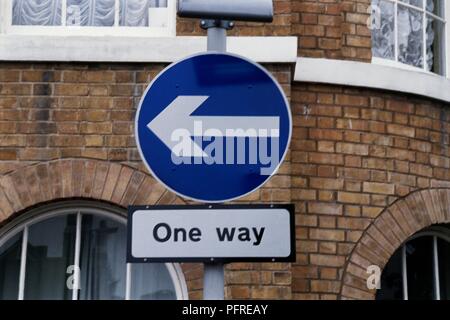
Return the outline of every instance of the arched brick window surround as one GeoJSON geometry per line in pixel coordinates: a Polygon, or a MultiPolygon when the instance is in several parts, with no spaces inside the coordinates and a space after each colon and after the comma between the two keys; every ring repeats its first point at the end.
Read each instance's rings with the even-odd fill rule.
{"type": "Polygon", "coordinates": [[[43,162],[13,171],[0,177],[0,223],[24,210],[41,203],[62,199],[79,198],[93,199],[108,202],[123,207],[130,205],[177,204],[184,204],[183,200],[167,190],[153,178],[149,175],[135,168],[126,165],[99,160],[81,159],[63,159],[47,162],[43,162]]]}
{"type": "MultiPolygon", "coordinates": [[[[19,169],[0,176],[0,227],[31,208],[44,203],[69,199],[88,199],[106,202],[124,208],[130,205],[179,204],[184,204],[183,200],[166,189],[148,174],[137,169],[123,164],[91,159],[62,159],[54,161],[42,162],[19,169]]],[[[201,276],[199,264],[183,264],[182,267],[190,296],[199,289],[196,284],[201,276]]]]}
{"type": "Polygon", "coordinates": [[[450,189],[428,189],[416,191],[403,198],[398,200],[380,214],[366,230],[352,252],[344,270],[343,278],[341,289],[341,299],[374,299],[376,291],[367,289],[366,279],[369,275],[366,271],[368,266],[373,265],[378,265],[382,270],[396,250],[413,234],[431,225],[441,223],[446,223],[450,222],[450,189]]]}

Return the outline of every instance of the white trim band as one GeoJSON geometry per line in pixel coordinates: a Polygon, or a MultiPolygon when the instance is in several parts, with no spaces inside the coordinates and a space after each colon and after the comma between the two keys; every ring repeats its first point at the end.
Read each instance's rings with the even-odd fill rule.
{"type": "MultiPolygon", "coordinates": [[[[92,62],[158,62],[169,63],[193,54],[206,51],[206,37],[196,36],[162,37],[147,38],[143,37],[126,37],[114,36],[94,37],[84,36],[80,37],[74,36],[68,37],[56,36],[0,35],[0,61],[37,61],[92,62]]],[[[245,56],[260,63],[295,63],[297,56],[297,37],[228,37],[228,52],[245,56]]]]}
{"type": "Polygon", "coordinates": [[[415,94],[440,100],[450,102],[450,80],[442,76],[424,72],[407,70],[393,67],[361,62],[337,60],[314,58],[298,58],[295,70],[294,81],[323,83],[372,88],[415,94]]]}

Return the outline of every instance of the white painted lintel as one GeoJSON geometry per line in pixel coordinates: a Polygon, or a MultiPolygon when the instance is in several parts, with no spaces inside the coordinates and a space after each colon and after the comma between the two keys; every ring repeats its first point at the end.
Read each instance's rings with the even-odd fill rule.
{"type": "Polygon", "coordinates": [[[413,94],[450,102],[450,80],[443,76],[433,74],[427,72],[408,70],[392,66],[380,65],[372,63],[314,58],[298,58],[294,77],[294,81],[333,84],[360,87],[374,88],[413,94]]]}
{"type": "MultiPolygon", "coordinates": [[[[162,37],[131,37],[105,36],[101,37],[79,36],[65,36],[7,35],[0,35],[0,61],[52,61],[75,62],[133,62],[166,63],[176,61],[186,56],[201,52],[206,51],[206,37],[194,36],[162,37]]],[[[239,54],[261,63],[295,63],[297,56],[297,37],[228,37],[228,52],[239,54]]]]}

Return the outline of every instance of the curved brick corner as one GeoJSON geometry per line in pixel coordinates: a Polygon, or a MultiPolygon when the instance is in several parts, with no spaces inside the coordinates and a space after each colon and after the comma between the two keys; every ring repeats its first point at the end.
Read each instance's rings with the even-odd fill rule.
{"type": "Polygon", "coordinates": [[[393,253],[413,234],[433,224],[450,222],[450,189],[428,189],[415,192],[396,202],[380,214],[368,228],[362,236],[349,258],[343,276],[341,291],[341,299],[375,299],[375,290],[369,290],[366,285],[366,281],[368,274],[366,272],[368,266],[372,265],[376,265],[382,268],[386,265],[393,253]]]}

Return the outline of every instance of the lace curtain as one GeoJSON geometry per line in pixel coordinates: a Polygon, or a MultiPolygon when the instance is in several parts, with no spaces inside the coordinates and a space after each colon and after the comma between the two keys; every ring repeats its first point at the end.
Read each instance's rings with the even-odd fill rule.
{"type": "Polygon", "coordinates": [[[115,0],[67,0],[67,15],[68,21],[72,22],[71,25],[92,26],[114,26],[115,10],[115,0]]]}
{"type": "MultiPolygon", "coordinates": [[[[115,0],[67,0],[67,20],[65,24],[75,26],[113,26],[115,21],[115,0]]],[[[14,0],[13,5],[13,25],[33,25],[56,26],[61,25],[62,7],[62,0],[14,0]]],[[[167,7],[167,0],[119,0],[119,26],[149,26],[149,8],[167,7]]]]}
{"type": "Polygon", "coordinates": [[[149,11],[148,8],[154,8],[167,7],[167,0],[121,0],[120,9],[121,7],[119,24],[122,26],[147,26],[149,17],[148,16],[149,11]]]}
{"type": "Polygon", "coordinates": [[[48,26],[55,25],[61,25],[61,18],[62,6],[61,8],[62,0],[14,0],[13,5],[13,14],[12,25],[44,25],[48,26]]]}
{"type": "MultiPolygon", "coordinates": [[[[393,60],[395,60],[395,46],[397,46],[398,54],[398,61],[410,65],[423,68],[425,60],[427,70],[432,70],[434,61],[434,41],[436,34],[435,26],[436,22],[429,16],[427,16],[427,25],[424,26],[423,16],[420,11],[400,5],[404,2],[421,8],[424,0],[403,0],[398,2],[397,17],[395,17],[395,5],[393,2],[384,0],[372,0],[373,12],[374,15],[372,28],[373,56],[393,60]],[[398,35],[398,44],[395,43],[395,21],[397,21],[398,35]],[[426,40],[423,39],[423,28],[426,27],[426,40]],[[426,57],[423,56],[423,46],[426,45],[426,57]]],[[[428,12],[434,12],[435,8],[435,4],[433,0],[427,0],[426,7],[428,12]]]]}

